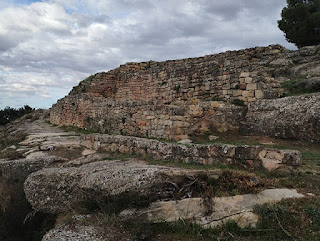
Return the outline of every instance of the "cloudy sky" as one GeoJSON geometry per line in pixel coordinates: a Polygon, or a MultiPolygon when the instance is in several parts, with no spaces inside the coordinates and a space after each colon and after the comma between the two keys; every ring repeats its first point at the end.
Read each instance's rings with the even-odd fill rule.
{"type": "Polygon", "coordinates": [[[290,49],[295,49],[294,45],[288,43],[277,26],[277,21],[280,17],[281,10],[286,4],[286,0],[164,0],[30,0],[0,0],[0,109],[6,106],[19,107],[27,104],[36,108],[48,108],[60,98],[68,94],[72,87],[86,77],[97,72],[110,70],[117,67],[123,63],[134,61],[162,60],[201,56],[224,51],[278,43],[290,49]]]}

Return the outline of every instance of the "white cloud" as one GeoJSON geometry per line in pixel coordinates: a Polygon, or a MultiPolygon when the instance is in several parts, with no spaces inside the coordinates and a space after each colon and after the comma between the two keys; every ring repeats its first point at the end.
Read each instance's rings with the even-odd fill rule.
{"type": "Polygon", "coordinates": [[[230,49],[234,49],[279,43],[292,48],[285,40],[282,33],[277,27],[276,21],[280,18],[281,9],[286,5],[285,0],[254,1],[250,0],[226,0],[222,1],[200,0],[164,0],[160,1],[150,0],[76,0],[12,1],[0,0],[0,108],[10,105],[19,106],[27,104],[37,107],[48,107],[69,92],[73,86],[90,74],[111,69],[123,63],[130,61],[164,60],[200,56],[230,49]]]}

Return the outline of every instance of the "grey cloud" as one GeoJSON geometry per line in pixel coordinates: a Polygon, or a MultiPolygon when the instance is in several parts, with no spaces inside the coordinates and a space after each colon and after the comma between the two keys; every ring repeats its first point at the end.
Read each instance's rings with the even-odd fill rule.
{"type": "MultiPolygon", "coordinates": [[[[234,49],[279,43],[292,48],[285,40],[282,33],[277,29],[276,22],[282,8],[285,4],[285,0],[256,1],[252,0],[226,0],[222,1],[200,0],[165,0],[161,1],[145,0],[90,0],[86,1],[70,0],[49,0],[44,2],[28,6],[18,6],[12,10],[4,8],[0,10],[0,57],[0,92],[4,93],[0,99],[0,103],[15,103],[14,98],[18,98],[18,94],[9,91],[14,86],[18,86],[17,91],[33,97],[32,103],[36,103],[37,98],[44,103],[51,103],[69,92],[71,87],[87,76],[96,72],[109,70],[129,61],[161,60],[200,56],[230,49],[234,49]],[[6,76],[1,74],[1,69],[10,73],[6,76]],[[16,12],[24,13],[18,17],[13,14],[16,12]],[[12,19],[13,25],[3,19],[12,19]],[[8,31],[2,34],[1,29],[8,31]]],[[[19,103],[24,100],[20,98],[19,103]]]]}

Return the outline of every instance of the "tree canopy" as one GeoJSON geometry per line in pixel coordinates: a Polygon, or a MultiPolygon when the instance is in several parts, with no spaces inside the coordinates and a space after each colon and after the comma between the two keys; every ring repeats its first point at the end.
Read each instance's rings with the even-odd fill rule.
{"type": "Polygon", "coordinates": [[[278,21],[278,26],[285,34],[286,39],[290,42],[295,44],[299,48],[305,46],[316,45],[320,44],[320,0],[287,0],[287,7],[283,8],[281,15],[282,19],[278,21]]]}
{"type": "Polygon", "coordinates": [[[0,125],[4,125],[24,115],[33,111],[34,109],[27,105],[25,105],[25,106],[18,109],[13,108],[9,107],[4,108],[6,109],[0,110],[0,125]]]}

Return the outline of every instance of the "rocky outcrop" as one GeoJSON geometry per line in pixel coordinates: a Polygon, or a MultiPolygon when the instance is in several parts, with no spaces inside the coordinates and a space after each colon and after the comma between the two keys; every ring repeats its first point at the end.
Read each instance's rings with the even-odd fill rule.
{"type": "Polygon", "coordinates": [[[309,141],[320,142],[320,93],[312,94],[299,96],[295,96],[278,99],[266,100],[261,100],[251,103],[248,107],[248,111],[240,131],[245,134],[251,134],[271,136],[281,138],[306,140],[309,141]]]}
{"type": "Polygon", "coordinates": [[[114,240],[131,240],[129,239],[121,239],[121,235],[115,235],[117,236],[112,235],[112,237],[109,236],[110,239],[106,239],[106,237],[104,229],[100,228],[98,228],[86,225],[75,225],[71,224],[73,225],[62,225],[49,231],[43,238],[42,241],[50,241],[54,240],[65,241],[74,241],[78,240],[85,241],[93,241],[114,240]]]}
{"type": "MultiPolygon", "coordinates": [[[[69,133],[64,132],[56,128],[44,123],[42,119],[33,121],[29,119],[24,120],[25,116],[23,118],[17,126],[15,122],[10,124],[6,127],[8,134],[5,136],[10,136],[23,137],[24,140],[19,139],[19,142],[11,147],[11,152],[15,153],[14,158],[9,158],[4,154],[4,159],[0,160],[0,178],[15,180],[20,182],[24,182],[28,175],[45,167],[49,167],[51,165],[67,161],[69,159],[59,156],[53,155],[53,152],[46,152],[49,151],[56,151],[62,149],[66,149],[70,152],[74,149],[81,151],[80,141],[80,137],[69,133]]],[[[44,112],[38,111],[32,115],[40,118],[41,114],[44,115],[44,112]]],[[[6,152],[8,148],[1,152],[6,152]]]]}
{"type": "Polygon", "coordinates": [[[195,163],[206,165],[222,164],[240,166],[247,168],[274,170],[290,170],[301,165],[302,161],[302,157],[300,151],[290,150],[281,150],[266,148],[261,146],[257,146],[221,144],[202,145],[196,144],[185,144],[170,143],[149,139],[134,137],[114,135],[93,134],[91,135],[81,135],[81,145],[94,150],[101,150],[113,153],[136,154],[150,157],[154,159],[167,160],[174,162],[195,163]]]}
{"type": "MultiPolygon", "coordinates": [[[[128,63],[106,73],[99,73],[89,77],[72,90],[69,95],[57,102],[51,109],[50,118],[51,122],[58,125],[71,125],[104,133],[173,139],[179,139],[181,135],[200,134],[213,132],[240,131],[240,122],[245,121],[246,107],[232,105],[229,103],[242,104],[254,103],[259,100],[279,98],[283,92],[281,82],[296,79],[315,78],[319,77],[320,60],[319,53],[320,46],[306,47],[296,51],[289,51],[278,45],[266,46],[205,56],[200,58],[195,58],[161,62],[128,63]]],[[[290,116],[285,115],[280,117],[289,120],[290,116]]],[[[290,127],[292,132],[299,132],[295,129],[290,127]]],[[[297,111],[301,111],[307,106],[303,106],[297,111]]]]}
{"type": "Polygon", "coordinates": [[[112,225],[106,226],[102,226],[86,225],[80,222],[84,222],[87,220],[79,215],[74,217],[75,221],[70,224],[64,224],[52,229],[43,237],[42,241],[107,241],[105,240],[112,241],[127,241],[136,240],[131,238],[131,235],[122,230],[118,227],[112,227],[112,225]]]}
{"type": "Polygon", "coordinates": [[[230,197],[218,197],[206,199],[200,198],[191,198],[178,201],[156,202],[151,204],[150,207],[140,210],[125,210],[119,215],[124,219],[129,219],[137,221],[164,222],[162,221],[171,222],[181,220],[189,220],[202,226],[207,228],[212,227],[212,228],[227,222],[233,221],[237,223],[239,227],[255,227],[259,221],[259,216],[253,213],[254,206],[272,202],[281,201],[282,199],[293,198],[300,198],[305,196],[300,194],[295,190],[289,189],[268,189],[256,194],[237,195],[230,197]]]}
{"type": "MultiPolygon", "coordinates": [[[[0,161],[0,191],[2,195],[0,205],[7,215],[19,213],[19,223],[32,221],[34,213],[44,215],[43,213],[53,214],[59,224],[53,229],[53,222],[48,226],[51,230],[44,236],[43,240],[57,239],[62,240],[135,240],[131,232],[127,232],[116,222],[106,227],[104,215],[109,214],[117,220],[122,219],[134,221],[157,222],[161,219],[170,222],[183,218],[206,227],[213,227],[227,221],[234,220],[242,227],[256,224],[258,217],[252,210],[252,205],[281,200],[285,198],[296,198],[303,197],[294,190],[281,189],[265,190],[270,184],[266,178],[253,173],[216,169],[182,167],[160,166],[161,162],[157,162],[158,165],[150,165],[149,160],[166,159],[170,165],[176,162],[207,164],[222,163],[273,170],[291,170],[301,164],[301,154],[297,151],[272,149],[259,146],[253,146],[221,144],[203,145],[188,143],[184,140],[186,144],[165,142],[151,139],[126,136],[99,134],[82,135],[64,132],[42,120],[35,120],[17,128],[12,125],[10,133],[16,133],[19,128],[24,132],[24,140],[9,147],[21,155],[18,159],[6,158],[0,161]],[[93,204],[98,205],[97,212],[101,211],[104,214],[94,213],[91,219],[78,215],[84,207],[91,208],[93,204]],[[21,207],[21,203],[27,207],[22,210],[15,208],[14,204],[21,207]],[[18,194],[23,200],[17,203],[18,194]],[[231,197],[234,193],[245,194],[231,197]]],[[[271,185],[281,186],[274,181],[271,185]]]]}
{"type": "Polygon", "coordinates": [[[4,178],[5,179],[9,179],[21,182],[24,182],[28,175],[45,167],[47,167],[51,164],[57,162],[64,161],[64,159],[41,152],[36,152],[28,155],[26,158],[17,160],[5,161],[0,162],[0,177],[4,178]]]}
{"type": "MultiPolygon", "coordinates": [[[[96,197],[104,197],[115,196],[124,193],[138,192],[141,196],[149,197],[160,195],[156,198],[166,198],[166,192],[161,188],[166,186],[165,184],[175,179],[189,175],[194,175],[200,171],[185,170],[177,168],[149,165],[137,160],[129,160],[127,161],[101,161],[83,165],[79,167],[57,168],[47,168],[31,174],[27,179],[24,185],[24,189],[28,200],[35,210],[53,213],[57,213],[70,210],[81,202],[91,197],[92,193],[96,197]]],[[[218,171],[212,171],[215,175],[218,171]]]]}

